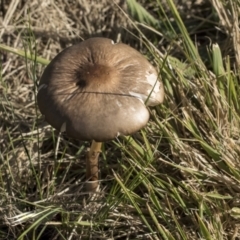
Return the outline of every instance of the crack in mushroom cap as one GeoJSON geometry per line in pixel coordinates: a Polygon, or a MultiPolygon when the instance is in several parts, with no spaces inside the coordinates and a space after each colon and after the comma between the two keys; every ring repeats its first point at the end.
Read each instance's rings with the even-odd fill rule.
{"type": "Polygon", "coordinates": [[[112,40],[105,38],[92,38],[67,48],[57,55],[46,68],[40,80],[39,89],[37,96],[38,103],[40,111],[45,117],[46,121],[56,129],[60,130],[62,125],[66,124],[65,130],[68,136],[82,140],[86,140],[105,141],[113,139],[119,135],[129,135],[139,130],[147,124],[149,117],[149,113],[145,105],[153,106],[162,103],[164,96],[164,92],[162,84],[158,79],[157,73],[153,66],[137,51],[129,46],[121,43],[112,44],[112,40]]]}

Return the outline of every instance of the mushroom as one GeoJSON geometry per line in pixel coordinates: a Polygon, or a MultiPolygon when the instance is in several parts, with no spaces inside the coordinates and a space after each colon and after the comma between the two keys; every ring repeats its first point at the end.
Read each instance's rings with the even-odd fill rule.
{"type": "Polygon", "coordinates": [[[65,131],[68,136],[79,140],[92,141],[92,144],[86,158],[86,174],[89,181],[87,186],[89,191],[94,192],[98,186],[98,157],[101,150],[102,142],[114,139],[120,135],[130,135],[136,132],[145,126],[149,119],[149,112],[146,106],[154,106],[163,102],[164,96],[164,90],[162,84],[158,79],[158,75],[154,67],[139,52],[127,45],[122,43],[115,43],[111,40],[106,38],[91,38],[65,49],[56,56],[46,68],[41,77],[37,97],[38,105],[41,113],[45,116],[45,120],[56,129],[59,131],[65,131]]]}

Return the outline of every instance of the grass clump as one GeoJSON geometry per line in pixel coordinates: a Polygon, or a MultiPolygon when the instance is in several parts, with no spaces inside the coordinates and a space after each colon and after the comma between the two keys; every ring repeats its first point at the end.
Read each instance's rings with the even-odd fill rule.
{"type": "Polygon", "coordinates": [[[102,0],[96,5],[96,1],[82,1],[71,6],[65,1],[42,3],[35,1],[19,1],[3,2],[1,9],[2,27],[0,31],[1,41],[0,87],[0,239],[178,239],[240,239],[239,225],[240,211],[239,131],[240,127],[239,110],[239,56],[237,44],[239,40],[238,27],[239,3],[233,0],[227,2],[210,0],[193,2],[187,1],[129,1],[125,3],[102,0]],[[40,116],[36,103],[36,93],[39,77],[45,65],[63,48],[90,36],[103,36],[123,41],[142,51],[158,68],[165,87],[166,96],[164,104],[151,111],[151,119],[147,127],[130,138],[121,138],[105,144],[100,163],[101,167],[102,191],[96,199],[90,199],[83,189],[84,181],[84,159],[89,143],[77,141],[57,134],[40,116]]]}

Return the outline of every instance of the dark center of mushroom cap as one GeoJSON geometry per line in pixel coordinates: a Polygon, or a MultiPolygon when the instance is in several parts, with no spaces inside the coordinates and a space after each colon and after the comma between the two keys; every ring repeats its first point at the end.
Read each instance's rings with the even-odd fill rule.
{"type": "Polygon", "coordinates": [[[117,80],[116,77],[117,79],[116,69],[112,69],[114,68],[106,65],[102,65],[97,63],[93,64],[89,63],[91,64],[85,64],[84,66],[80,66],[76,71],[76,86],[80,88],[82,92],[83,91],[89,91],[96,92],[106,91],[106,89],[110,89],[113,87],[112,84],[116,84],[117,80]]]}

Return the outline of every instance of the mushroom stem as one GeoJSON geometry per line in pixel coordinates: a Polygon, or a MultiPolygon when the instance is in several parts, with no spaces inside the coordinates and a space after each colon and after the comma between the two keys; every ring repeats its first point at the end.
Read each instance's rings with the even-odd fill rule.
{"type": "Polygon", "coordinates": [[[87,153],[86,164],[86,173],[87,181],[86,187],[89,192],[94,192],[97,190],[98,184],[98,157],[101,151],[102,142],[95,142],[93,139],[89,152],[87,153]]]}

